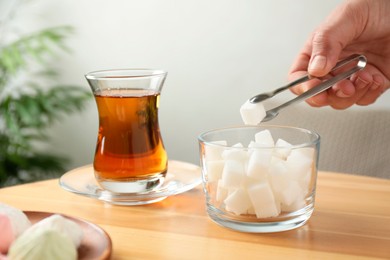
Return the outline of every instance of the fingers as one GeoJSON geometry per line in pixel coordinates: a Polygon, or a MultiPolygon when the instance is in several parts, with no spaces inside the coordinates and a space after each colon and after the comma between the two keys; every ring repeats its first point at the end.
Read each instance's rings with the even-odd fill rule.
{"type": "Polygon", "coordinates": [[[366,94],[368,90],[369,82],[364,81],[360,78],[358,78],[353,82],[349,80],[345,80],[341,82],[341,86],[337,87],[336,90],[333,88],[328,91],[328,101],[330,106],[335,109],[345,109],[353,105],[366,94]],[[350,90],[353,89],[353,94],[349,94],[347,90],[350,90]]]}
{"type": "Polygon", "coordinates": [[[330,106],[336,109],[345,109],[355,104],[359,105],[364,106],[372,104],[382,95],[385,90],[385,80],[383,75],[378,74],[374,74],[369,68],[368,70],[364,70],[357,73],[349,80],[341,82],[342,84],[333,87],[332,89],[328,90],[328,102],[330,106]],[[355,89],[353,94],[347,92],[351,89],[350,88],[355,89]]]}
{"type": "Polygon", "coordinates": [[[322,92],[306,100],[307,103],[313,107],[320,107],[327,106],[329,103],[327,92],[325,91],[326,92],[322,92]]]}
{"type": "Polygon", "coordinates": [[[333,93],[336,97],[343,98],[347,98],[352,96],[355,95],[356,91],[354,84],[350,83],[352,82],[348,80],[343,80],[333,86],[331,90],[327,91],[330,93],[333,93]]]}
{"type": "Polygon", "coordinates": [[[356,104],[363,106],[369,105],[375,102],[379,96],[383,95],[382,94],[385,90],[383,78],[379,75],[374,75],[373,77],[373,81],[367,86],[368,90],[365,95],[364,95],[357,100],[356,104]]]}
{"type": "MultiPolygon", "coordinates": [[[[320,107],[328,105],[328,96],[326,92],[322,92],[308,99],[306,99],[306,102],[310,105],[314,107],[320,107]]],[[[322,80],[317,79],[313,79],[304,83],[291,88],[291,90],[294,94],[299,95],[318,85],[321,81],[322,80]]],[[[303,75],[301,73],[297,73],[299,76],[299,74],[303,75]]]]}
{"type": "MultiPolygon", "coordinates": [[[[378,74],[372,75],[366,71],[360,71],[352,76],[351,79],[341,81],[328,90],[318,94],[315,96],[306,100],[308,104],[314,107],[330,106],[335,109],[342,110],[356,104],[365,106],[374,103],[379,96],[384,92],[385,84],[382,76],[378,74]]],[[[294,87],[291,90],[294,94],[299,95],[318,85],[321,81],[318,79],[314,79],[294,87]]],[[[304,72],[297,72],[291,76],[297,75],[301,76],[304,72]]]]}
{"type": "MultiPolygon", "coordinates": [[[[353,53],[364,53],[369,56],[369,62],[364,70],[354,74],[350,79],[342,81],[336,84],[331,88],[305,101],[312,106],[317,107],[328,105],[336,109],[345,109],[355,104],[364,106],[374,103],[379,96],[387,89],[390,88],[390,81],[388,65],[385,61],[389,59],[389,54],[382,56],[381,46],[388,46],[389,40],[388,38],[379,37],[379,42],[366,40],[358,41],[367,28],[368,18],[367,4],[362,1],[345,1],[329,15],[327,19],[320,25],[306,42],[303,48],[290,69],[289,76],[289,80],[291,81],[307,73],[312,76],[325,78],[339,60],[353,53]],[[378,49],[380,54],[375,54],[375,51],[365,53],[366,47],[363,45],[373,46],[374,50],[378,49]]],[[[291,89],[293,93],[299,95],[318,84],[320,82],[316,79],[304,83],[291,89]]]]}

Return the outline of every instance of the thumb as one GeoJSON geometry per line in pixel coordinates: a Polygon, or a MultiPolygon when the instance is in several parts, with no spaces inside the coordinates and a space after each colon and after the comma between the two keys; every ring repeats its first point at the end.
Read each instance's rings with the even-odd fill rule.
{"type": "Polygon", "coordinates": [[[335,34],[331,31],[318,31],[314,33],[312,40],[312,50],[311,57],[309,62],[308,69],[309,74],[315,76],[320,77],[325,75],[329,73],[332,68],[334,67],[338,60],[344,45],[340,40],[340,38],[334,38],[335,34]]]}
{"type": "Polygon", "coordinates": [[[353,40],[359,29],[359,27],[356,23],[354,18],[351,14],[351,12],[347,12],[345,7],[342,6],[332,12],[326,22],[319,27],[314,33],[311,39],[311,57],[309,63],[308,70],[309,74],[319,77],[326,75],[336,64],[341,57],[340,56],[344,48],[353,40]]]}

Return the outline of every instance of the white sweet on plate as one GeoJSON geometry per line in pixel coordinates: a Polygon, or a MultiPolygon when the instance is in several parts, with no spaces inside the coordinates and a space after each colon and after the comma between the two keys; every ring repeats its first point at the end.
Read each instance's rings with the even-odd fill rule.
{"type": "Polygon", "coordinates": [[[77,251],[71,239],[57,230],[51,229],[35,229],[30,232],[25,232],[15,240],[15,241],[11,246],[7,257],[10,260],[40,260],[45,259],[68,260],[73,260],[77,259],[77,251]]]}
{"type": "Polygon", "coordinates": [[[25,231],[25,233],[34,232],[39,229],[46,229],[55,230],[61,233],[70,238],[76,248],[80,246],[83,235],[83,230],[78,224],[71,220],[58,214],[54,214],[49,217],[43,219],[35,224],[25,231]]]}
{"type": "Polygon", "coordinates": [[[10,219],[15,236],[18,236],[31,226],[31,223],[27,216],[24,213],[24,212],[19,209],[13,207],[6,204],[0,203],[0,213],[6,214],[10,219]]]}
{"type": "Polygon", "coordinates": [[[32,225],[26,214],[22,211],[18,209],[5,204],[0,203],[0,255],[7,253],[6,259],[11,260],[59,259],[65,259],[70,260],[77,259],[77,248],[79,247],[84,236],[82,227],[76,222],[66,217],[56,214],[47,217],[32,225]]]}
{"type": "Polygon", "coordinates": [[[18,237],[27,229],[31,226],[31,223],[27,216],[19,209],[13,207],[6,204],[0,203],[0,253],[6,253],[9,247],[14,240],[18,237]]]}
{"type": "MultiPolygon", "coordinates": [[[[7,253],[9,247],[12,243],[15,238],[10,218],[6,215],[0,212],[0,257],[2,253],[7,253]]],[[[2,259],[1,256],[0,259],[2,259]]]]}

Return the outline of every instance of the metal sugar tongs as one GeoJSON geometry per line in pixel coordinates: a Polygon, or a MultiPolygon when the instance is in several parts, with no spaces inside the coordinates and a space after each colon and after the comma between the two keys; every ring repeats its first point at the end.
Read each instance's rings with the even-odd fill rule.
{"type": "MultiPolygon", "coordinates": [[[[359,54],[355,54],[350,56],[345,59],[338,62],[331,72],[335,71],[354,61],[357,61],[357,64],[349,70],[342,72],[330,78],[323,81],[318,85],[313,88],[290,100],[276,107],[266,111],[266,115],[262,122],[268,121],[274,118],[278,115],[280,110],[290,105],[300,102],[317,94],[321,92],[326,90],[338,82],[349,77],[356,72],[362,69],[366,66],[367,60],[365,56],[359,54]]],[[[293,86],[297,85],[314,78],[316,78],[308,74],[296,80],[291,82],[286,85],[267,93],[258,94],[248,100],[252,103],[256,103],[264,101],[273,97],[277,94],[286,90],[293,86]]]]}

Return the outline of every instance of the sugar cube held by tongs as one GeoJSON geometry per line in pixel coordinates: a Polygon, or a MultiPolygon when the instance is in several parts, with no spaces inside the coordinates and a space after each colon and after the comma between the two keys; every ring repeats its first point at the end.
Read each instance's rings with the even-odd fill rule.
{"type": "MultiPolygon", "coordinates": [[[[338,62],[335,67],[331,70],[332,74],[329,74],[330,77],[318,78],[322,80],[320,84],[296,97],[280,105],[269,110],[265,111],[265,116],[263,119],[259,119],[263,122],[269,121],[278,115],[280,110],[290,105],[300,102],[313,96],[321,92],[326,90],[338,82],[349,77],[356,72],[362,69],[366,66],[367,60],[365,56],[358,54],[354,54],[338,62]],[[352,62],[357,62],[357,64],[350,68],[352,62]],[[338,69],[341,72],[337,73],[338,69]],[[344,69],[349,68],[348,71],[344,69]]],[[[251,98],[247,101],[247,104],[254,104],[265,101],[286,90],[294,86],[314,78],[316,78],[308,74],[275,90],[267,93],[263,93],[255,96],[251,98]]]]}

